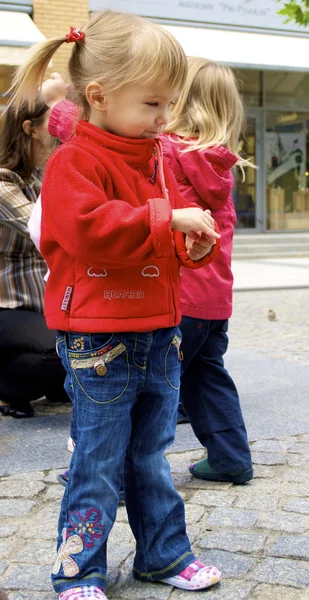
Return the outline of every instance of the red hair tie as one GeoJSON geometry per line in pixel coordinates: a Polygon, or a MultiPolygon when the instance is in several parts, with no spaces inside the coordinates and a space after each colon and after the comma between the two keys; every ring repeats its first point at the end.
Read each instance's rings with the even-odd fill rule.
{"type": "Polygon", "coordinates": [[[85,35],[85,33],[79,29],[71,26],[70,29],[70,33],[65,35],[66,39],[66,43],[75,42],[84,39],[85,35]]]}

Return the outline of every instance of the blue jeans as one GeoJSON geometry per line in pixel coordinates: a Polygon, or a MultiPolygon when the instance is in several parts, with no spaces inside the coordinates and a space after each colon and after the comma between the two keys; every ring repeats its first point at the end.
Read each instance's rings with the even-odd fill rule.
{"type": "Polygon", "coordinates": [[[183,352],[180,399],[196,436],[203,446],[207,447],[209,464],[215,470],[222,473],[226,473],[252,469],[251,455],[237,390],[233,380],[224,366],[223,356],[228,348],[228,320],[205,320],[188,317],[183,317],[180,327],[183,336],[181,348],[183,352]]]}
{"type": "Polygon", "coordinates": [[[136,540],[136,549],[133,577],[146,581],[153,581],[178,574],[194,560],[186,532],[183,501],[174,487],[164,451],[174,441],[179,397],[180,375],[179,348],[181,337],[178,327],[149,332],[137,333],[94,334],[58,332],[57,349],[67,373],[66,387],[74,391],[74,417],[76,433],[76,445],[70,464],[69,481],[64,494],[59,520],[58,555],[53,571],[52,580],[56,593],[80,585],[97,585],[104,589],[106,585],[106,547],[108,536],[115,520],[118,503],[119,488],[124,474],[125,499],[129,522],[136,540]]]}

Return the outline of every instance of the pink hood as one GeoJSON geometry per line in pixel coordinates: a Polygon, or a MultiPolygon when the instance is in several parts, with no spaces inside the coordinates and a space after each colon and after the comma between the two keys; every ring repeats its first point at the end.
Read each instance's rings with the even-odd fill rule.
{"type": "Polygon", "coordinates": [[[160,138],[162,142],[165,157],[173,171],[181,192],[190,203],[194,202],[205,210],[209,208],[219,227],[221,235],[221,249],[216,258],[212,263],[195,272],[183,268],[181,310],[184,316],[210,320],[219,320],[228,319],[232,313],[232,294],[233,278],[231,267],[232,244],[236,215],[231,193],[234,181],[231,170],[237,160],[236,156],[222,146],[214,147],[201,151],[182,152],[185,146],[176,135],[168,136],[163,134],[160,138]]]}

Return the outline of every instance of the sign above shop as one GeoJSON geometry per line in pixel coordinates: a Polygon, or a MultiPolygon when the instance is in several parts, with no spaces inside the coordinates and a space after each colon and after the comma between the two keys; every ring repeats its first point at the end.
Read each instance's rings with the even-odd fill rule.
{"type": "Polygon", "coordinates": [[[302,28],[292,23],[284,23],[286,17],[276,14],[280,7],[277,0],[164,0],[90,0],[90,11],[97,11],[107,8],[128,12],[150,17],[176,21],[251,28],[257,28],[267,30],[292,31],[305,32],[302,28]]]}

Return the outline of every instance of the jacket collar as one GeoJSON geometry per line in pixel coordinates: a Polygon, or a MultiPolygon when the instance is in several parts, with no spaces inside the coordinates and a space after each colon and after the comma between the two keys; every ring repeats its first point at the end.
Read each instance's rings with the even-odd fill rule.
{"type": "Polygon", "coordinates": [[[109,133],[86,121],[81,120],[77,125],[76,132],[77,137],[89,140],[90,141],[100,147],[116,153],[122,155],[126,163],[134,167],[149,161],[152,156],[156,155],[158,146],[156,140],[152,139],[137,139],[125,138],[109,133]]]}

